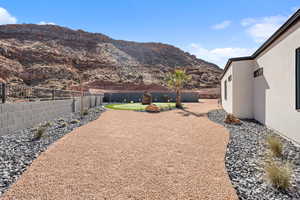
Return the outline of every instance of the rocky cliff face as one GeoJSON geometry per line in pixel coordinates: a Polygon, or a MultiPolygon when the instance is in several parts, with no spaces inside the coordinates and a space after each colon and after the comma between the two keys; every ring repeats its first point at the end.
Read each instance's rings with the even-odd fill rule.
{"type": "Polygon", "coordinates": [[[142,88],[148,85],[161,88],[161,85],[165,85],[164,78],[166,73],[176,68],[184,68],[192,77],[192,82],[186,87],[189,89],[198,88],[216,87],[222,70],[213,64],[197,58],[173,46],[159,43],[141,43],[116,40],[104,35],[96,33],[90,33],[79,30],[75,31],[67,28],[51,25],[42,25],[24,24],[20,25],[4,25],[0,26],[0,81],[13,82],[17,84],[24,84],[36,86],[63,88],[70,88],[79,84],[81,78],[86,86],[101,88],[109,87],[110,90],[117,86],[120,89],[129,89],[128,87],[136,86],[137,89],[142,88]]]}

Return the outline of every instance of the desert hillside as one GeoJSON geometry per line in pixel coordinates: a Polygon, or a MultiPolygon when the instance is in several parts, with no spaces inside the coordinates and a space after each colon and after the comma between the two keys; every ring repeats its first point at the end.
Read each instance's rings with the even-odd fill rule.
{"type": "Polygon", "coordinates": [[[17,24],[19,25],[4,25],[0,26],[0,81],[10,82],[16,84],[59,88],[68,89],[79,85],[80,76],[86,86],[90,87],[106,89],[128,89],[132,88],[137,90],[148,89],[163,89],[165,85],[164,78],[166,73],[176,68],[184,68],[192,77],[192,81],[188,84],[186,89],[190,89],[213,88],[217,87],[222,70],[216,65],[197,58],[173,46],[160,43],[140,43],[113,39],[105,35],[97,33],[90,33],[80,30],[72,30],[68,28],[52,25],[17,24]]]}

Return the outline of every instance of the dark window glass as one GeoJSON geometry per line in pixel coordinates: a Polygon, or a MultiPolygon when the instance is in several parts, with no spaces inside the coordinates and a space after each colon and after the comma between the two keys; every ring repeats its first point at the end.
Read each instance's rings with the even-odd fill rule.
{"type": "Polygon", "coordinates": [[[225,79],[224,86],[224,97],[226,101],[227,99],[227,81],[225,79]]]}
{"type": "Polygon", "coordinates": [[[258,77],[263,75],[263,68],[260,68],[254,71],[254,78],[258,77]]]}
{"type": "Polygon", "coordinates": [[[300,49],[299,47],[296,51],[296,109],[300,109],[300,49]]]}

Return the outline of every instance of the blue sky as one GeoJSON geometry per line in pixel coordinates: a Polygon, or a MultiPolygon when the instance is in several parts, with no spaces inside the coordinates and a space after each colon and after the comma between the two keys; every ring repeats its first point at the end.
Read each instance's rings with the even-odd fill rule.
{"type": "Polygon", "coordinates": [[[40,24],[51,23],[76,29],[81,29],[92,32],[97,32],[105,34],[113,38],[127,40],[143,42],[159,42],[171,44],[176,46],[195,55],[200,58],[213,62],[223,67],[229,57],[244,56],[250,55],[257,48],[294,12],[300,7],[300,0],[211,0],[207,1],[195,0],[25,0],[0,0],[0,24],[19,23],[33,23],[40,24]]]}

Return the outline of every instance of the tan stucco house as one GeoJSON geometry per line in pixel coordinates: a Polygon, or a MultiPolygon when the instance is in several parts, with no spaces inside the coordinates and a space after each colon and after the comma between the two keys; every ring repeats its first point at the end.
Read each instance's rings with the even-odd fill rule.
{"type": "Polygon", "coordinates": [[[247,57],[233,58],[229,59],[225,67],[224,72],[221,78],[221,98],[223,108],[229,113],[241,118],[255,119],[285,136],[294,140],[300,143],[300,9],[294,15],[290,17],[286,23],[279,29],[251,56],[247,57]]]}

